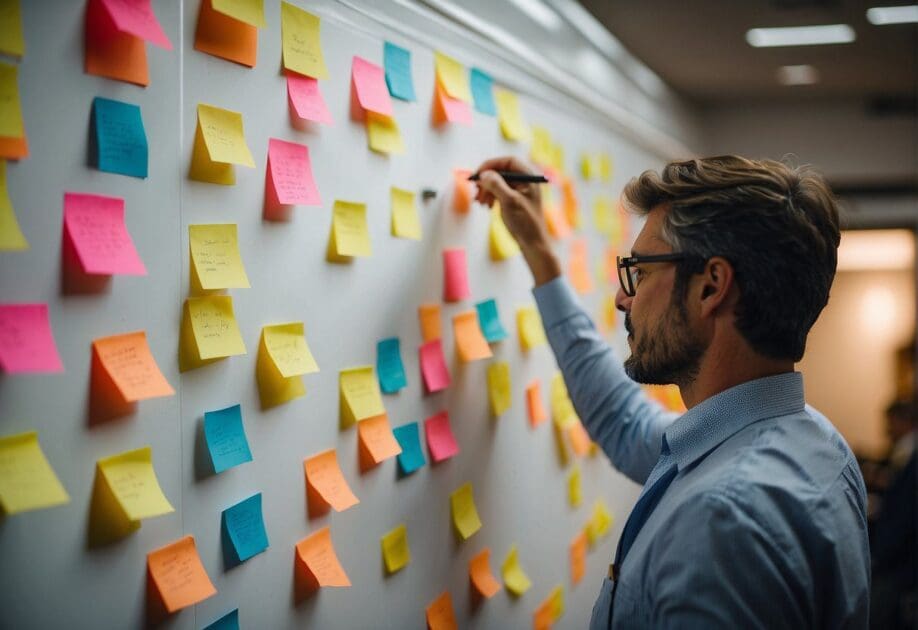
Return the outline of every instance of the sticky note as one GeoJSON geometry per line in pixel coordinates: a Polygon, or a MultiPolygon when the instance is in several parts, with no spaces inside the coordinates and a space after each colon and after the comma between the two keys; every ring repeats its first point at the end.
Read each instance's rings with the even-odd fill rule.
{"type": "Polygon", "coordinates": [[[264,14],[264,0],[212,0],[214,9],[219,12],[235,19],[256,27],[265,27],[266,25],[264,14]]]}
{"type": "Polygon", "coordinates": [[[441,326],[441,308],[439,304],[423,304],[418,307],[418,312],[421,331],[423,341],[428,342],[442,337],[441,326]]]}
{"type": "Polygon", "coordinates": [[[598,157],[598,164],[597,169],[600,180],[604,182],[609,182],[612,177],[612,160],[609,154],[605,152],[601,152],[598,157]]]}
{"type": "Polygon", "coordinates": [[[534,617],[534,627],[540,630],[543,629],[548,630],[554,622],[557,622],[563,614],[564,610],[564,603],[563,586],[558,585],[551,591],[549,595],[540,605],[536,611],[534,617]]]}
{"type": "Polygon", "coordinates": [[[426,393],[432,393],[443,390],[450,385],[451,379],[445,360],[441,340],[437,338],[423,344],[419,347],[419,360],[426,393]]]}
{"type": "Polygon", "coordinates": [[[202,601],[216,594],[216,590],[207,574],[198,554],[193,536],[189,535],[147,554],[147,564],[149,575],[153,582],[167,612],[172,613],[202,601]]]}
{"type": "Polygon", "coordinates": [[[505,139],[513,141],[517,141],[524,140],[528,134],[528,130],[521,116],[517,95],[510,91],[503,89],[495,89],[495,96],[497,108],[497,113],[500,129],[505,139]]]}
{"type": "Polygon", "coordinates": [[[541,319],[535,306],[530,305],[518,308],[517,313],[517,326],[520,344],[522,350],[527,351],[539,346],[544,345],[547,341],[541,319]]]}
{"type": "Polygon", "coordinates": [[[593,199],[593,216],[594,226],[599,233],[606,236],[611,236],[612,227],[613,203],[611,199],[604,195],[600,195],[593,199]]]}
{"type": "Polygon", "coordinates": [[[240,405],[237,404],[220,410],[205,412],[204,417],[204,432],[205,440],[212,462],[215,473],[220,473],[230,468],[246,462],[253,461],[244,429],[240,405]]]}
{"type": "Polygon", "coordinates": [[[70,498],[41,449],[36,430],[18,434],[0,437],[0,506],[6,516],[28,511],[49,508],[69,502],[70,498]]]}
{"type": "Polygon", "coordinates": [[[451,597],[449,591],[444,591],[430,604],[426,607],[426,618],[428,630],[458,630],[458,626],[456,620],[451,597]]]}
{"type": "Polygon", "coordinates": [[[305,395],[306,391],[301,375],[318,372],[319,368],[309,348],[305,338],[304,324],[300,322],[289,323],[265,326],[262,330],[256,367],[256,374],[262,408],[269,408],[305,395]]]}
{"type": "Polygon", "coordinates": [[[532,427],[536,427],[547,419],[549,419],[542,400],[541,389],[541,384],[539,380],[535,378],[527,387],[526,391],[528,416],[532,427]]]}
{"type": "Polygon", "coordinates": [[[351,583],[337,557],[330,534],[330,529],[326,526],[303,539],[296,544],[296,552],[298,560],[305,571],[313,588],[326,587],[350,587],[351,583]]]}
{"type": "Polygon", "coordinates": [[[450,97],[441,85],[438,82],[435,87],[433,120],[435,124],[439,125],[447,123],[454,123],[468,126],[472,124],[472,120],[471,109],[468,103],[462,100],[450,97]]]}
{"type": "Polygon", "coordinates": [[[398,455],[397,459],[401,473],[408,475],[426,464],[420,442],[418,423],[413,422],[393,428],[393,434],[399,444],[401,451],[398,455]]]}
{"type": "Polygon", "coordinates": [[[442,86],[448,96],[468,103],[471,99],[468,77],[464,66],[456,60],[438,51],[435,54],[435,72],[437,83],[442,86]]]}
{"type": "Polygon", "coordinates": [[[133,528],[138,528],[140,520],[173,512],[174,509],[163,493],[153,468],[151,447],[147,446],[97,460],[96,474],[102,485],[103,489],[115,499],[121,517],[132,523],[133,528]]]}
{"type": "Polygon", "coordinates": [[[532,126],[532,140],[530,150],[530,158],[533,162],[542,166],[547,166],[551,165],[553,158],[553,142],[550,133],[546,128],[539,126],[532,126]]]}
{"type": "Polygon", "coordinates": [[[6,177],[6,160],[0,160],[0,251],[15,251],[28,249],[29,245],[18,223],[8,192],[6,177]]]}
{"type": "Polygon", "coordinates": [[[0,5],[0,52],[20,58],[24,55],[25,46],[22,25],[20,0],[1,0],[0,5]]]}
{"type": "Polygon", "coordinates": [[[244,267],[239,249],[237,228],[237,224],[200,224],[188,226],[191,265],[190,266],[190,284],[195,292],[235,288],[249,288],[250,284],[244,267]]]}
{"type": "Polygon", "coordinates": [[[453,326],[456,349],[462,361],[467,362],[492,357],[492,352],[481,331],[476,311],[466,311],[453,316],[453,326]]]}
{"type": "Polygon", "coordinates": [[[327,257],[330,262],[344,262],[354,257],[366,257],[371,255],[372,251],[366,216],[366,204],[346,201],[337,200],[334,202],[332,223],[327,257]]]}
{"type": "Polygon", "coordinates": [[[407,529],[405,524],[401,524],[381,537],[381,545],[382,553],[387,572],[391,574],[400,570],[409,564],[411,559],[410,550],[407,537],[407,529]]]}
{"type": "Polygon", "coordinates": [[[571,227],[564,213],[558,208],[552,204],[545,205],[543,200],[543,213],[549,233],[557,239],[564,239],[571,233],[571,227]]]}
{"type": "Polygon", "coordinates": [[[438,463],[457,455],[460,449],[456,441],[451,428],[448,412],[442,411],[430,417],[425,420],[425,435],[429,452],[433,463],[438,463]]]}
{"type": "Polygon", "coordinates": [[[405,154],[405,146],[397,123],[394,118],[370,112],[366,112],[366,123],[368,138],[368,145],[370,149],[379,153],[390,154],[405,154]]]}
{"type": "Polygon", "coordinates": [[[313,176],[309,150],[307,146],[270,137],[268,151],[266,181],[266,195],[271,206],[294,204],[316,206],[321,204],[320,195],[313,176]]]}
{"type": "Polygon", "coordinates": [[[581,472],[579,466],[574,466],[567,478],[568,502],[571,507],[578,507],[582,502],[582,495],[581,472]]]}
{"type": "Polygon", "coordinates": [[[531,581],[523,569],[519,562],[517,546],[513,544],[510,549],[502,564],[502,575],[505,586],[509,592],[518,597],[524,594],[532,586],[531,581]]]}
{"type": "Polygon", "coordinates": [[[115,386],[125,402],[131,403],[146,399],[171,395],[175,393],[159,369],[149,347],[145,332],[143,330],[95,339],[92,343],[94,359],[98,361],[101,372],[96,374],[96,365],[93,366],[93,380],[105,379],[115,386]]]}
{"type": "Polygon", "coordinates": [[[148,176],[148,147],[140,107],[136,105],[95,96],[92,107],[92,125],[94,132],[94,165],[102,171],[144,178],[148,176]]]}
{"type": "Polygon", "coordinates": [[[339,513],[359,503],[358,498],[354,495],[346,481],[339,466],[335,449],[330,449],[304,460],[304,468],[307,485],[307,496],[310,514],[320,514],[332,508],[339,513]]]}
{"type": "Polygon", "coordinates": [[[519,245],[506,226],[503,220],[499,203],[496,202],[490,211],[489,234],[489,255],[491,259],[497,261],[504,260],[519,255],[521,251],[519,245]]]}
{"type": "Polygon", "coordinates": [[[581,531],[573,539],[569,547],[571,578],[572,584],[576,584],[581,581],[585,573],[586,556],[587,546],[587,536],[585,532],[581,531]]]}
{"type": "Polygon", "coordinates": [[[618,315],[617,307],[615,302],[615,298],[612,294],[608,294],[603,297],[599,311],[598,323],[601,331],[607,334],[613,331],[617,323],[618,315]]]}
{"type": "Polygon", "coordinates": [[[480,327],[485,339],[490,343],[498,342],[504,339],[508,336],[499,318],[496,300],[489,299],[476,304],[476,310],[480,327]]]}
{"type": "Polygon", "coordinates": [[[182,328],[180,339],[180,370],[185,371],[199,367],[217,359],[246,354],[246,349],[241,336],[233,310],[232,297],[227,295],[214,295],[210,296],[186,298],[183,310],[182,328]]]}
{"type": "Polygon", "coordinates": [[[501,415],[511,407],[511,381],[509,365],[505,360],[489,364],[487,374],[489,400],[492,414],[496,417],[501,415]]]}
{"type": "Polygon", "coordinates": [[[451,493],[450,498],[452,518],[456,531],[462,540],[466,540],[480,529],[482,525],[474,501],[473,489],[471,483],[467,482],[451,493]]]}
{"type": "Polygon", "coordinates": [[[500,584],[491,571],[489,562],[490,556],[490,549],[486,547],[469,561],[469,574],[472,585],[479,594],[488,599],[494,596],[500,589],[500,584]]]}
{"type": "Polygon", "coordinates": [[[466,255],[465,248],[443,249],[444,281],[444,302],[455,302],[471,297],[471,291],[469,286],[466,255]]]}
{"type": "Polygon", "coordinates": [[[204,630],[240,630],[238,609],[234,609],[219,619],[205,627],[204,630]]]}
{"type": "Polygon", "coordinates": [[[262,493],[257,493],[222,511],[221,526],[224,544],[229,543],[232,558],[239,563],[243,562],[269,548],[269,543],[264,523],[262,505],[262,493]]]}
{"type": "Polygon", "coordinates": [[[589,266],[587,243],[585,238],[579,238],[571,241],[568,263],[568,276],[572,285],[579,294],[586,294],[592,292],[595,288],[589,266]]]}
{"type": "Polygon", "coordinates": [[[125,225],[124,199],[99,195],[72,193],[64,193],[64,246],[75,253],[83,273],[102,275],[122,274],[127,275],[146,275],[146,269],[136,250],[134,243],[125,225]]]}
{"type": "Polygon", "coordinates": [[[360,366],[339,371],[340,411],[340,421],[342,427],[347,427],[358,421],[381,415],[385,412],[373,366],[360,366]]]}
{"type": "Polygon", "coordinates": [[[391,186],[390,190],[391,208],[391,232],[393,236],[409,239],[418,240],[422,239],[422,230],[415,198],[415,192],[391,186]]]}
{"type": "MultiPolygon", "coordinates": [[[[254,67],[257,61],[258,33],[257,25],[250,24],[234,16],[234,9],[229,5],[241,3],[216,0],[201,0],[195,34],[194,48],[199,51],[249,67],[254,67]]],[[[263,4],[262,7],[262,23],[263,21],[263,4]]]]}
{"type": "Polygon", "coordinates": [[[582,152],[579,161],[580,169],[582,178],[587,181],[593,179],[596,174],[596,170],[594,166],[594,159],[593,154],[586,152],[582,152]]]}
{"type": "Polygon", "coordinates": [[[52,333],[47,304],[0,304],[0,365],[7,374],[63,372],[63,367],[52,333]]]}
{"type": "Polygon", "coordinates": [[[223,109],[202,103],[198,105],[198,121],[196,129],[189,177],[194,180],[225,185],[233,185],[235,181],[234,163],[254,168],[254,161],[245,139],[242,115],[238,112],[223,109]]]}
{"type": "Polygon", "coordinates": [[[317,79],[287,71],[286,77],[289,104],[298,119],[333,125],[333,119],[324,99],[317,79]]]}
{"type": "Polygon", "coordinates": [[[359,454],[362,467],[365,470],[401,453],[401,448],[393,434],[386,413],[357,422],[358,432],[359,454]]]}
{"type": "Polygon", "coordinates": [[[22,138],[25,134],[18,84],[18,66],[0,63],[0,136],[11,138],[22,138]]]}
{"type": "Polygon", "coordinates": [[[0,159],[6,159],[17,160],[26,158],[29,154],[29,150],[27,137],[24,135],[19,138],[0,137],[0,159]]]}
{"type": "Polygon", "coordinates": [[[132,34],[123,32],[115,25],[103,0],[90,0],[86,8],[84,69],[86,73],[145,86],[149,84],[149,76],[145,43],[143,39],[132,34]]]}
{"type": "Polygon", "coordinates": [[[468,178],[471,174],[471,171],[467,169],[453,169],[452,173],[453,177],[453,193],[452,206],[455,211],[463,214],[468,212],[471,208],[472,196],[472,188],[468,178]]]}
{"type": "Polygon", "coordinates": [[[377,341],[377,363],[376,367],[381,391],[388,394],[394,393],[407,386],[407,380],[400,352],[400,343],[398,337],[393,337],[377,341]]]}
{"type": "Polygon", "coordinates": [[[614,519],[605,504],[601,499],[597,499],[594,503],[593,509],[585,531],[590,546],[594,545],[603,537],[608,533],[614,519]]]}
{"type": "Polygon", "coordinates": [[[406,101],[415,101],[416,99],[411,69],[411,53],[406,49],[387,41],[384,44],[384,56],[385,78],[389,93],[393,97],[406,101]]]}
{"type": "Polygon", "coordinates": [[[282,55],[284,68],[291,70],[299,74],[319,79],[324,79],[328,77],[320,42],[320,19],[316,16],[286,2],[281,2],[282,55]]]}
{"type": "Polygon", "coordinates": [[[574,420],[567,428],[567,434],[573,450],[580,457],[586,456],[589,452],[592,444],[591,439],[582,424],[579,420],[574,420]]]}
{"type": "Polygon", "coordinates": [[[352,62],[352,83],[359,106],[367,112],[371,112],[389,117],[393,115],[392,102],[386,85],[385,74],[381,67],[359,56],[354,56],[352,62]]]}
{"type": "Polygon", "coordinates": [[[159,23],[152,9],[150,0],[91,0],[91,2],[101,2],[115,28],[120,32],[142,39],[167,50],[172,50],[172,45],[159,23]]]}
{"type": "Polygon", "coordinates": [[[492,116],[496,116],[496,106],[493,93],[493,81],[492,77],[480,69],[473,67],[470,72],[470,85],[475,109],[480,113],[492,116]]]}
{"type": "Polygon", "coordinates": [[[570,399],[568,393],[562,374],[560,372],[556,372],[553,377],[550,386],[550,399],[551,413],[555,424],[566,431],[573,424],[579,421],[576,412],[570,399]]]}

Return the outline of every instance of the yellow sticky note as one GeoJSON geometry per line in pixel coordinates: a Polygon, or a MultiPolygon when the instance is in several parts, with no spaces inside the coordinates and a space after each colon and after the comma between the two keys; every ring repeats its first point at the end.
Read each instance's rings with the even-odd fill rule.
{"type": "Polygon", "coordinates": [[[9,197],[6,180],[6,160],[0,160],[0,250],[10,251],[15,250],[25,250],[30,247],[21,230],[9,197]]]}
{"type": "Polygon", "coordinates": [[[532,583],[528,576],[524,571],[519,562],[517,546],[513,544],[510,549],[502,564],[502,574],[505,586],[514,596],[521,596],[531,587],[532,583]]]}
{"type": "Polygon", "coordinates": [[[173,512],[175,510],[162,492],[153,467],[151,448],[148,446],[100,459],[97,463],[97,471],[117,501],[125,517],[130,521],[136,521],[173,512]]]}
{"type": "Polygon", "coordinates": [[[554,161],[554,145],[550,133],[546,128],[538,126],[532,126],[532,141],[530,149],[530,157],[533,162],[543,166],[552,166],[554,161]]]}
{"type": "Polygon", "coordinates": [[[319,368],[306,342],[304,332],[304,324],[300,322],[267,326],[263,327],[263,337],[267,352],[283,377],[287,378],[317,372],[319,368]]]}
{"type": "Polygon", "coordinates": [[[580,167],[582,178],[588,181],[594,178],[595,175],[594,162],[593,156],[589,153],[583,152],[580,157],[580,167]]]}
{"type": "Polygon", "coordinates": [[[198,122],[196,130],[189,178],[196,180],[226,185],[235,184],[235,172],[232,165],[237,164],[254,168],[254,161],[245,139],[242,115],[236,112],[219,108],[205,104],[198,104],[198,122]]]}
{"type": "Polygon", "coordinates": [[[593,204],[593,215],[595,228],[601,234],[607,236],[611,236],[613,227],[613,203],[611,199],[603,194],[594,199],[593,204]]]}
{"type": "Polygon", "coordinates": [[[567,479],[568,487],[568,502],[573,507],[578,507],[582,502],[582,496],[581,473],[579,466],[575,466],[569,474],[567,479]]]}
{"type": "Polygon", "coordinates": [[[516,94],[507,90],[501,89],[496,89],[494,91],[499,123],[502,134],[508,140],[515,141],[524,140],[528,135],[528,129],[521,116],[518,99],[516,94]]]}
{"type": "Polygon", "coordinates": [[[339,374],[340,404],[340,422],[342,427],[351,426],[354,422],[381,415],[385,413],[377,380],[373,366],[360,366],[343,370],[339,374]]]}
{"type": "Polygon", "coordinates": [[[336,200],[334,204],[332,225],[328,247],[327,258],[330,262],[345,262],[354,257],[366,257],[371,255],[372,251],[366,216],[366,204],[336,200]]]}
{"type": "Polygon", "coordinates": [[[231,296],[216,295],[196,298],[188,298],[184,304],[180,348],[180,370],[184,371],[195,368],[217,359],[232,356],[246,354],[246,350],[235,318],[231,296]]]}
{"type": "Polygon", "coordinates": [[[585,530],[589,544],[593,547],[601,538],[607,534],[613,522],[613,517],[602,500],[598,499],[594,504],[592,513],[585,530]]]}
{"type": "Polygon", "coordinates": [[[0,505],[6,515],[46,508],[68,503],[70,499],[40,447],[37,432],[33,431],[0,438],[0,505]]]}
{"type": "Polygon", "coordinates": [[[495,203],[491,210],[489,229],[489,252],[491,260],[504,260],[519,254],[521,250],[517,242],[511,234],[503,221],[499,203],[495,203]]]}
{"type": "Polygon", "coordinates": [[[213,9],[223,14],[256,27],[265,27],[264,6],[263,0],[211,0],[213,9]]]}
{"type": "Polygon", "coordinates": [[[281,2],[282,55],[284,67],[297,73],[319,79],[326,79],[328,75],[321,47],[320,34],[320,18],[286,2],[281,2]]]}
{"type": "Polygon", "coordinates": [[[386,154],[405,154],[404,143],[397,122],[394,118],[366,111],[366,123],[369,148],[374,151],[386,154]]]}
{"type": "Polygon", "coordinates": [[[471,96],[468,73],[463,65],[456,60],[440,52],[435,52],[435,69],[436,79],[446,92],[449,97],[466,102],[470,102],[471,96]]]}
{"type": "Polygon", "coordinates": [[[384,535],[381,539],[381,546],[387,573],[395,573],[409,564],[411,559],[407,536],[406,525],[402,524],[384,535]]]}
{"type": "Polygon", "coordinates": [[[600,180],[604,182],[609,182],[612,177],[612,159],[608,153],[599,153],[597,169],[600,180]]]}
{"type": "Polygon", "coordinates": [[[488,368],[487,374],[489,398],[492,414],[496,417],[502,414],[511,407],[511,381],[509,365],[506,361],[501,361],[490,364],[488,368]]]}
{"type": "Polygon", "coordinates": [[[0,0],[0,52],[21,58],[24,54],[25,47],[22,26],[20,0],[0,0]]]}
{"type": "Polygon", "coordinates": [[[467,482],[451,493],[450,498],[452,517],[456,531],[462,540],[466,540],[480,529],[482,524],[475,505],[474,500],[473,489],[471,483],[467,482]]]}
{"type": "Polygon", "coordinates": [[[553,420],[556,426],[560,429],[564,431],[568,430],[572,425],[579,421],[578,417],[571,401],[562,375],[559,371],[553,375],[550,387],[550,407],[553,420]]]}
{"type": "Polygon", "coordinates": [[[18,85],[18,66],[0,63],[0,136],[10,138],[21,138],[24,134],[24,129],[18,85]]]}
{"type": "Polygon", "coordinates": [[[565,158],[565,154],[563,146],[559,143],[553,143],[552,147],[550,165],[553,168],[559,173],[565,173],[565,168],[564,164],[565,158]]]}
{"type": "Polygon", "coordinates": [[[422,230],[416,203],[416,196],[414,192],[394,187],[390,188],[391,205],[391,232],[393,236],[416,240],[420,240],[422,236],[422,230]]]}
{"type": "Polygon", "coordinates": [[[191,286],[196,291],[232,288],[248,288],[250,284],[244,268],[239,250],[236,224],[203,224],[199,225],[189,225],[189,234],[191,265],[191,286]]]}
{"type": "Polygon", "coordinates": [[[541,319],[535,306],[530,305],[518,308],[517,313],[517,327],[520,344],[522,349],[526,351],[539,346],[544,345],[547,341],[541,319]]]}

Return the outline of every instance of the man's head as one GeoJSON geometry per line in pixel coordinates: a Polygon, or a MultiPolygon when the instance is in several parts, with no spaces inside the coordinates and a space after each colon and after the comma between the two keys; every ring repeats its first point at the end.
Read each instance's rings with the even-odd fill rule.
{"type": "Polygon", "coordinates": [[[750,160],[733,155],[669,163],[660,175],[649,170],[627,184],[622,195],[628,208],[648,218],[633,247],[634,263],[629,270],[637,284],[634,297],[620,292],[617,303],[625,313],[632,353],[625,366],[632,378],[642,382],[687,384],[693,380],[712,336],[713,317],[727,317],[745,343],[762,358],[798,362],[803,356],[807,334],[826,303],[835,273],[840,236],[838,210],[828,186],[820,176],[804,168],[793,168],[772,160],[750,160]],[[681,254],[684,258],[674,261],[641,263],[642,255],[681,254]]]}

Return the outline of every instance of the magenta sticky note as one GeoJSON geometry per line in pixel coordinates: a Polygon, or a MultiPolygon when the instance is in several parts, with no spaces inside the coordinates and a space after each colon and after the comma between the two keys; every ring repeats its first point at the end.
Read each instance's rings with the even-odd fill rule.
{"type": "Polygon", "coordinates": [[[298,118],[325,124],[333,124],[333,120],[320,90],[319,82],[314,78],[287,71],[286,75],[287,81],[288,97],[290,104],[298,118]]]}
{"type": "Polygon", "coordinates": [[[38,373],[61,372],[63,368],[56,346],[51,329],[47,304],[1,304],[0,309],[0,364],[6,373],[38,373]]]}
{"type": "Polygon", "coordinates": [[[124,221],[124,199],[92,194],[64,193],[64,236],[76,251],[77,257],[84,273],[98,275],[146,275],[146,269],[138,254],[124,221]]]}
{"type": "Polygon", "coordinates": [[[431,393],[446,389],[450,384],[451,380],[444,356],[441,339],[437,338],[421,345],[419,351],[420,365],[424,384],[427,392],[431,393]]]}
{"type": "Polygon", "coordinates": [[[383,68],[358,56],[353,56],[352,80],[359,104],[365,110],[387,116],[392,116],[393,112],[391,99],[388,91],[383,68]]]}
{"type": "Polygon", "coordinates": [[[269,141],[267,167],[268,171],[268,185],[273,188],[274,198],[280,204],[321,205],[321,201],[318,189],[313,176],[309,150],[307,146],[270,137],[269,141]]]}
{"type": "Polygon", "coordinates": [[[437,91],[437,98],[439,98],[443,113],[447,122],[468,125],[472,125],[472,119],[471,108],[469,104],[461,100],[449,97],[443,89],[438,86],[437,91]]]}
{"type": "Polygon", "coordinates": [[[172,45],[162,28],[152,9],[150,0],[101,0],[103,5],[117,30],[134,36],[150,42],[167,50],[172,50],[172,45]]]}
{"type": "Polygon", "coordinates": [[[460,450],[452,431],[447,410],[425,419],[425,435],[432,462],[437,463],[450,458],[458,454],[460,450]]]}
{"type": "Polygon", "coordinates": [[[466,253],[463,248],[443,249],[444,279],[444,301],[453,302],[471,297],[468,279],[466,253]]]}

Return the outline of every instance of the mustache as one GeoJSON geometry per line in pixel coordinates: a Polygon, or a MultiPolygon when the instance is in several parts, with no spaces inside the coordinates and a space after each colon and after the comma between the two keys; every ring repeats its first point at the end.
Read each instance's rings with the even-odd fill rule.
{"type": "Polygon", "coordinates": [[[633,335],[634,332],[630,316],[630,313],[626,313],[624,322],[624,326],[629,335],[633,335]]]}

